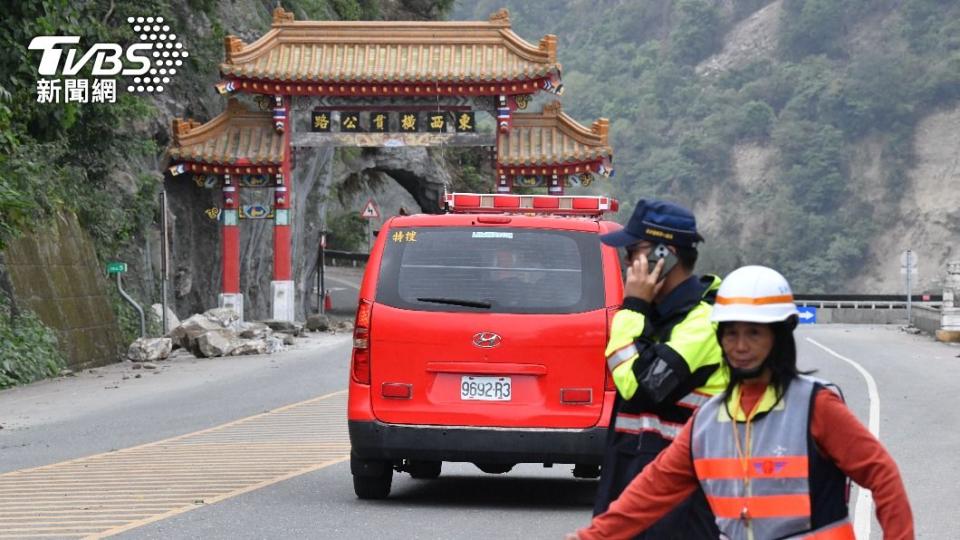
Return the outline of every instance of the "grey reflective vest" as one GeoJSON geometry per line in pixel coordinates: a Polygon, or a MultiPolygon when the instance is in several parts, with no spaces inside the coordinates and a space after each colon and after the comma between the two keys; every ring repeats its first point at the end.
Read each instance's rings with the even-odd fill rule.
{"type": "MultiPolygon", "coordinates": [[[[800,375],[790,383],[781,399],[777,400],[770,387],[757,405],[762,415],[751,420],[750,449],[746,445],[746,429],[742,422],[737,423],[743,457],[738,451],[725,394],[720,394],[704,404],[694,417],[691,440],[691,453],[697,476],[724,537],[733,540],[762,540],[796,538],[824,540],[854,540],[852,526],[846,517],[846,510],[842,496],[830,498],[834,505],[844,504],[844,508],[831,508],[829,524],[814,518],[811,502],[811,456],[818,460],[816,449],[810,448],[810,412],[815,391],[823,382],[800,375]]],[[[729,401],[739,400],[739,387],[729,401]]]]}

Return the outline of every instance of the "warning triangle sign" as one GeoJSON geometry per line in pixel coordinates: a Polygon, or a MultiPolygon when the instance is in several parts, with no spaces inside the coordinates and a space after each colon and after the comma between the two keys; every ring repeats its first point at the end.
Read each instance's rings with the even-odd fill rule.
{"type": "Polygon", "coordinates": [[[380,214],[378,209],[373,199],[369,199],[365,205],[361,213],[361,217],[367,219],[375,218],[379,218],[380,214]]]}

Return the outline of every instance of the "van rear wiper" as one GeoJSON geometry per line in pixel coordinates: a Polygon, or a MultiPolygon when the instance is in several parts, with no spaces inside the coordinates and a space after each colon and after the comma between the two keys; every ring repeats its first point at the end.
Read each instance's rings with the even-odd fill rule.
{"type": "Polygon", "coordinates": [[[489,302],[450,298],[425,297],[418,297],[417,300],[422,302],[426,302],[471,307],[489,309],[493,305],[489,302]]]}

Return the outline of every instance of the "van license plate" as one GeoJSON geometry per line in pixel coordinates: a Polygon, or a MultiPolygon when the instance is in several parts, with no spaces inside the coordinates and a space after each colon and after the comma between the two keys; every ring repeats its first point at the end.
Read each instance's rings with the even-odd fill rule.
{"type": "Polygon", "coordinates": [[[509,401],[511,399],[512,383],[510,377],[495,377],[463,376],[461,380],[461,400],[509,401]]]}

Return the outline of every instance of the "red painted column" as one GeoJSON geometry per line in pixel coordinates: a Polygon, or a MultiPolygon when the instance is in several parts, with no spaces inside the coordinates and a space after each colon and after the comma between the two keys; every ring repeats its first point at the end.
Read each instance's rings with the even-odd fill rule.
{"type": "Polygon", "coordinates": [[[240,290],[239,281],[240,245],[238,219],[239,198],[236,185],[231,179],[230,175],[224,175],[222,183],[223,201],[223,213],[221,221],[221,250],[222,272],[222,294],[238,294],[240,290]]]}
{"type": "Polygon", "coordinates": [[[276,177],[275,195],[274,203],[275,213],[273,235],[274,258],[273,281],[292,281],[291,262],[291,218],[290,214],[292,191],[292,181],[290,129],[290,110],[291,98],[287,96],[276,96],[277,103],[274,112],[275,126],[283,131],[283,159],[280,172],[276,177]]]}

